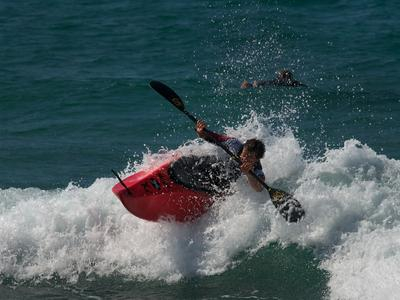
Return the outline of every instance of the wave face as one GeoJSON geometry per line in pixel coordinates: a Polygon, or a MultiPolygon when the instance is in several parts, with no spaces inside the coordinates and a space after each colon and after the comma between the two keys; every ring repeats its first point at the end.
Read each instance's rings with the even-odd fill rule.
{"type": "MultiPolygon", "coordinates": [[[[141,220],[128,213],[110,190],[117,180],[110,178],[99,178],[87,189],[70,183],[67,188],[51,190],[7,188],[0,191],[0,238],[1,242],[0,271],[3,277],[12,277],[16,282],[39,281],[57,276],[74,284],[83,273],[87,278],[117,275],[130,280],[162,280],[173,283],[186,278],[221,274],[242,263],[241,253],[247,253],[244,257],[251,257],[277,242],[284,248],[292,244],[311,250],[320,262],[320,267],[330,273],[329,285],[331,298],[389,297],[400,289],[393,278],[399,278],[398,264],[400,257],[400,205],[397,200],[400,194],[400,162],[377,154],[374,150],[354,139],[345,141],[343,147],[326,150],[322,156],[306,160],[300,143],[289,129],[276,134],[266,123],[265,118],[253,114],[242,126],[225,128],[226,133],[237,137],[254,136],[265,140],[267,150],[262,162],[268,184],[292,192],[303,205],[307,213],[305,219],[297,224],[287,224],[273,207],[266,192],[254,193],[242,177],[233,186],[235,193],[216,203],[208,213],[194,223],[178,224],[164,222],[154,223],[141,220]]],[[[150,167],[175,151],[165,150],[158,153],[145,153],[142,159],[128,165],[124,172],[123,178],[136,171],[150,167]]],[[[220,153],[216,147],[195,139],[176,149],[184,154],[220,153]]]]}

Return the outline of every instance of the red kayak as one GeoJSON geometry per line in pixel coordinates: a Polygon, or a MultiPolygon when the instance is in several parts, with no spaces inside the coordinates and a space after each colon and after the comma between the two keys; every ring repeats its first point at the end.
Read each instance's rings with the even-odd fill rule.
{"type": "MultiPolygon", "coordinates": [[[[206,182],[201,186],[194,187],[187,184],[188,180],[192,182],[196,175],[192,175],[193,168],[190,169],[190,173],[185,170],[188,161],[194,161],[193,157],[184,158],[176,157],[163,162],[162,164],[147,171],[140,171],[124,179],[123,182],[129,190],[129,191],[120,183],[116,184],[112,189],[113,193],[119,198],[128,211],[140,218],[151,221],[167,220],[181,222],[191,221],[199,217],[207,211],[214,201],[213,194],[210,189],[210,183],[206,182]]],[[[198,174],[203,174],[207,172],[195,172],[198,174]]],[[[196,166],[200,159],[196,158],[196,166]]]]}

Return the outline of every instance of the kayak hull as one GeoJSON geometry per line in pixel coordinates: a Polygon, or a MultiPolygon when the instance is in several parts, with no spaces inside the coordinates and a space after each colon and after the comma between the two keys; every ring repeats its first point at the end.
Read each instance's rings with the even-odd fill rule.
{"type": "Polygon", "coordinates": [[[112,189],[113,193],[118,197],[127,210],[136,216],[142,219],[155,222],[163,220],[181,222],[189,222],[194,220],[204,214],[213,203],[213,197],[209,194],[205,192],[192,190],[174,182],[171,178],[169,172],[170,165],[177,159],[172,159],[162,163],[157,167],[148,171],[141,171],[130,176],[123,180],[129,191],[120,183],[116,184],[112,189]]]}

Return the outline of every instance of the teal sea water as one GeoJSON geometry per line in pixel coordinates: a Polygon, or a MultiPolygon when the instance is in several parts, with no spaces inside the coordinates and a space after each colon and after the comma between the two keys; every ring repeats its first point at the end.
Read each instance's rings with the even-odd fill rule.
{"type": "Polygon", "coordinates": [[[400,88],[399,82],[400,56],[400,3],[383,1],[250,1],[30,1],[0,2],[0,299],[361,299],[395,299],[400,291],[400,131],[400,88]],[[215,205],[208,214],[192,224],[152,223],[141,220],[128,213],[110,190],[116,181],[109,169],[116,169],[124,177],[149,166],[166,154],[177,149],[184,153],[210,153],[217,149],[196,139],[192,123],[149,87],[149,80],[161,80],[170,86],[185,100],[188,110],[208,122],[210,128],[244,139],[255,136],[264,140],[268,149],[262,161],[268,184],[292,192],[307,210],[307,217],[299,224],[287,224],[275,211],[266,193],[253,193],[242,179],[235,186],[236,193],[215,205]],[[306,84],[307,88],[272,87],[246,90],[239,89],[242,80],[273,79],[276,71],[285,68],[292,70],[296,79],[306,84]]]}

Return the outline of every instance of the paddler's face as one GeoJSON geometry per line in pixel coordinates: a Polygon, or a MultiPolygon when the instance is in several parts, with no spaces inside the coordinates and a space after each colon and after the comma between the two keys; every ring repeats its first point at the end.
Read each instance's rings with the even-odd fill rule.
{"type": "Polygon", "coordinates": [[[242,163],[246,162],[254,164],[257,160],[255,153],[248,150],[247,147],[244,147],[242,152],[240,156],[242,163]]]}

